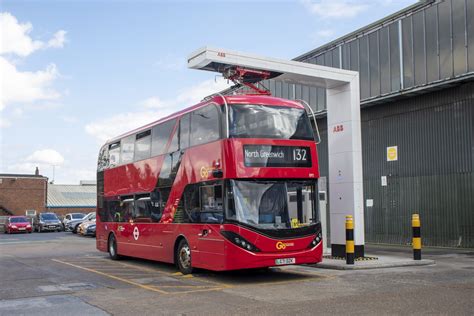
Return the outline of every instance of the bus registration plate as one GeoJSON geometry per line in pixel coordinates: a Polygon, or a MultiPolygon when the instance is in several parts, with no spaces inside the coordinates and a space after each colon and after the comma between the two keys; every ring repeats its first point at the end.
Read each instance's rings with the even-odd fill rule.
{"type": "Polygon", "coordinates": [[[276,265],[282,265],[295,264],[295,258],[284,258],[282,259],[276,259],[275,262],[276,265]]]}

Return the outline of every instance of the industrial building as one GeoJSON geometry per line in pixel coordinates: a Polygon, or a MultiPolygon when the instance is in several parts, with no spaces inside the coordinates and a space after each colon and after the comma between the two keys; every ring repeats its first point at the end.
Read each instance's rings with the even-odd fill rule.
{"type": "MultiPolygon", "coordinates": [[[[456,0],[437,0],[433,1],[421,1],[407,8],[295,58],[294,60],[326,66],[358,71],[360,79],[364,189],[365,237],[368,243],[410,244],[411,240],[411,215],[418,212],[421,218],[423,244],[429,246],[464,247],[474,247],[474,1],[456,0]]],[[[326,125],[325,89],[287,84],[273,80],[262,82],[269,88],[274,96],[292,99],[305,99],[315,111],[322,141],[318,146],[321,176],[328,176],[327,139],[328,131],[326,125]]]]}
{"type": "Polygon", "coordinates": [[[69,213],[87,213],[96,211],[97,197],[96,181],[86,181],[82,180],[79,185],[50,184],[48,188],[47,197],[47,206],[48,211],[63,215],[69,213]]]}

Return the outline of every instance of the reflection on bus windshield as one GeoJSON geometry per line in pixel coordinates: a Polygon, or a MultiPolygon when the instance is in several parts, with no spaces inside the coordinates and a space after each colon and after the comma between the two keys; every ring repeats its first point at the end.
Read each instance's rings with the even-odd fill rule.
{"type": "Polygon", "coordinates": [[[233,220],[253,226],[265,229],[284,229],[302,225],[306,225],[316,221],[317,217],[315,213],[314,192],[314,183],[306,182],[266,181],[241,181],[231,180],[231,188],[229,192],[229,199],[230,201],[226,216],[226,220],[233,220]]]}
{"type": "Polygon", "coordinates": [[[310,122],[305,110],[296,108],[275,106],[253,105],[230,105],[230,137],[243,138],[264,138],[287,139],[314,140],[314,136],[310,122]]]}

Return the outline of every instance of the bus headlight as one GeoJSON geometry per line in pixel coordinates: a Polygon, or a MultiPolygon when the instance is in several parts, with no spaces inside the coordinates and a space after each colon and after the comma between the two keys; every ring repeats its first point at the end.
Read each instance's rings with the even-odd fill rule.
{"type": "Polygon", "coordinates": [[[312,248],[314,247],[322,241],[322,235],[320,231],[311,242],[308,246],[308,248],[312,248]]]}
{"type": "Polygon", "coordinates": [[[228,240],[234,244],[246,250],[253,252],[260,252],[260,250],[241,236],[233,232],[229,231],[221,231],[221,234],[228,240]]]}

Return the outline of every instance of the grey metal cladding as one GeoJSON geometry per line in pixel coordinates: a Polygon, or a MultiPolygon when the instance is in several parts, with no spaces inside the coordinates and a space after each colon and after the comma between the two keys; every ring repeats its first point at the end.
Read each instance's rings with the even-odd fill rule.
{"type": "Polygon", "coordinates": [[[468,71],[474,71],[474,1],[467,1],[466,4],[466,23],[468,54],[468,71]]]}
{"type": "Polygon", "coordinates": [[[438,5],[439,44],[440,66],[440,78],[443,79],[449,78],[453,76],[452,44],[451,39],[452,34],[451,13],[451,0],[446,0],[438,5]]]}
{"type": "Polygon", "coordinates": [[[359,68],[360,90],[360,95],[361,99],[366,99],[370,97],[370,86],[369,55],[369,50],[368,35],[359,38],[359,68]]]}
{"type": "Polygon", "coordinates": [[[391,92],[391,78],[390,55],[390,46],[389,29],[387,26],[380,29],[379,34],[379,53],[380,75],[380,90],[381,88],[380,94],[386,94],[391,92]]]}
{"type": "Polygon", "coordinates": [[[425,49],[426,45],[425,38],[425,15],[423,10],[414,14],[412,18],[413,24],[413,50],[414,82],[415,86],[423,85],[426,84],[426,54],[425,49]]]}
{"type": "Polygon", "coordinates": [[[437,6],[433,6],[425,9],[425,31],[426,53],[426,59],[427,81],[432,82],[439,80],[439,63],[438,34],[438,19],[437,6]]]}
{"type": "Polygon", "coordinates": [[[414,63],[413,54],[413,43],[412,20],[412,15],[403,19],[402,20],[402,44],[403,50],[402,48],[403,54],[403,76],[404,88],[409,88],[414,86],[414,71],[413,66],[414,68],[413,61],[414,63]]]}
{"type": "MultiPolygon", "coordinates": [[[[392,16],[359,30],[329,44],[297,58],[297,60],[312,62],[314,58],[317,64],[359,71],[360,75],[360,89],[362,102],[367,103],[375,101],[381,96],[398,95],[400,91],[414,89],[429,88],[433,85],[445,80],[453,80],[460,77],[464,80],[468,80],[474,71],[474,1],[468,0],[439,0],[420,2],[392,16]],[[388,70],[385,65],[390,65],[388,70]],[[389,53],[387,57],[387,48],[389,53]]],[[[323,96],[318,92],[318,106],[324,102],[319,101],[323,96]]]]}
{"type": "MultiPolygon", "coordinates": [[[[374,207],[364,207],[366,242],[408,244],[411,238],[410,221],[412,213],[419,213],[422,221],[422,232],[423,244],[430,246],[465,247],[474,247],[474,83],[466,83],[457,86],[372,107],[363,108],[361,112],[364,185],[364,199],[373,199],[374,207]],[[386,147],[398,145],[398,161],[386,162],[386,147]],[[388,185],[381,186],[381,176],[386,176],[388,185]]],[[[328,176],[327,155],[327,131],[325,119],[319,119],[318,123],[323,142],[317,146],[321,176],[328,176]]]]}
{"type": "Polygon", "coordinates": [[[455,76],[463,74],[467,72],[467,59],[466,22],[465,17],[466,13],[465,6],[465,1],[454,0],[452,3],[452,26],[453,34],[452,32],[453,62],[453,70],[455,76]]]}
{"type": "Polygon", "coordinates": [[[370,96],[373,97],[380,95],[380,78],[379,55],[379,42],[378,38],[379,30],[370,34],[369,35],[369,69],[370,91],[370,96]]]}

